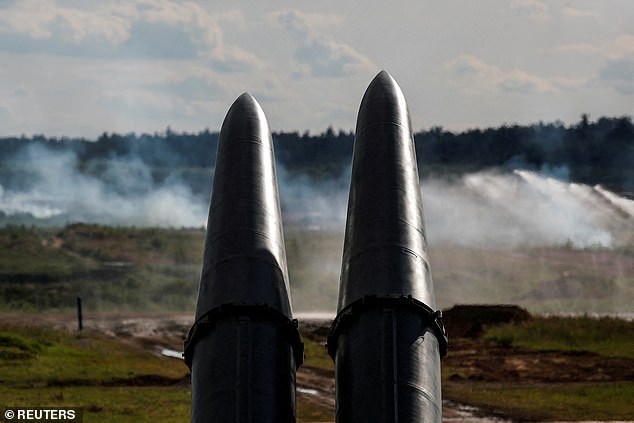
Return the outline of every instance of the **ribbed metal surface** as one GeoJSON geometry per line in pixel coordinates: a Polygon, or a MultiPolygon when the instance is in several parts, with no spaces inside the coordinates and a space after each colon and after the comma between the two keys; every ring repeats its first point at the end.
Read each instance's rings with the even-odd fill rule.
{"type": "Polygon", "coordinates": [[[291,310],[286,259],[271,135],[263,111],[253,97],[245,93],[237,99],[228,111],[221,130],[218,149],[195,322],[185,344],[185,358],[192,372],[192,422],[260,423],[265,422],[295,422],[295,373],[303,358],[303,349],[291,310]]]}
{"type": "Polygon", "coordinates": [[[439,312],[434,314],[435,302],[425,234],[418,172],[408,110],[401,90],[392,77],[383,70],[370,84],[361,103],[357,123],[337,315],[329,339],[329,351],[335,362],[337,423],[369,422],[441,422],[440,364],[441,351],[447,348],[439,312]]]}

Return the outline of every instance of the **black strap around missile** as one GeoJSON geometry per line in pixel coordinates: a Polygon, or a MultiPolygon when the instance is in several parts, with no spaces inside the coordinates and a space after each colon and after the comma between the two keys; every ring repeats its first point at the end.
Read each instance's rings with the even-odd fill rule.
{"type": "Polygon", "coordinates": [[[295,319],[290,319],[276,309],[264,304],[258,305],[228,304],[224,304],[210,310],[197,319],[188,333],[184,343],[184,358],[185,362],[191,370],[194,347],[198,339],[213,330],[215,323],[224,318],[242,315],[247,315],[251,317],[258,317],[272,322],[282,329],[282,331],[292,348],[296,367],[297,368],[303,363],[304,357],[304,345],[301,340],[300,334],[298,328],[298,321],[295,319]]]}
{"type": "Polygon", "coordinates": [[[349,326],[356,316],[366,310],[386,307],[399,308],[404,308],[416,311],[422,314],[425,318],[425,322],[421,330],[429,327],[434,334],[438,342],[439,346],[440,358],[446,356],[448,349],[448,336],[442,321],[442,312],[439,310],[434,310],[422,302],[410,296],[390,295],[369,295],[361,298],[353,302],[338,313],[332,324],[327,343],[328,354],[334,359],[337,348],[338,338],[342,331],[349,326]]]}

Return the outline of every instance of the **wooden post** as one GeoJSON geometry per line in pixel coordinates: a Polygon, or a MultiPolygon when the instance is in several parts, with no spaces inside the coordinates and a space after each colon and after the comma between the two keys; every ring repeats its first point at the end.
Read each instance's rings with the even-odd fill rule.
{"type": "Polygon", "coordinates": [[[82,307],[82,302],[81,297],[76,297],[77,310],[78,330],[81,332],[83,328],[83,324],[82,307]]]}

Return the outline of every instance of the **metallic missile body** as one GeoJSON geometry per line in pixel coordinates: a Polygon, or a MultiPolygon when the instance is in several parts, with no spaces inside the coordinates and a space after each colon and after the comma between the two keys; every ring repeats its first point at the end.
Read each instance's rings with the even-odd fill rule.
{"type": "Polygon", "coordinates": [[[357,121],[337,314],[328,341],[328,350],[335,363],[336,381],[336,422],[441,422],[440,357],[446,353],[447,339],[435,302],[424,227],[419,178],[409,115],[403,94],[395,80],[384,70],[370,83],[361,103],[357,121]]]}
{"type": "Polygon", "coordinates": [[[238,98],[230,108],[222,125],[217,153],[195,322],[185,342],[185,359],[191,370],[192,384],[191,422],[295,422],[295,373],[303,358],[303,349],[292,313],[289,295],[289,285],[272,141],[267,121],[261,108],[253,97],[245,93],[238,98]]]}

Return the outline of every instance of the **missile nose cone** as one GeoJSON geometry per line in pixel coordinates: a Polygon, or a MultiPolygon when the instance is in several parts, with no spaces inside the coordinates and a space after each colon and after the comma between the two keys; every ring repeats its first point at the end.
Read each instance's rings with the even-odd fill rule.
{"type": "Polygon", "coordinates": [[[336,385],[336,422],[397,421],[441,422],[442,418],[440,382],[440,357],[446,350],[446,339],[439,312],[436,312],[423,219],[423,212],[417,163],[408,110],[402,91],[394,79],[383,70],[371,82],[362,99],[357,120],[337,316],[333,322],[328,340],[328,350],[335,363],[336,385]]]}
{"type": "Polygon", "coordinates": [[[245,92],[236,99],[228,111],[222,126],[221,132],[225,138],[232,139],[250,137],[257,139],[263,139],[267,138],[269,130],[266,118],[261,107],[255,98],[250,94],[245,92]]]}
{"type": "Polygon", "coordinates": [[[369,126],[377,124],[392,124],[404,126],[409,130],[411,126],[405,98],[398,84],[392,76],[384,70],[377,74],[367,88],[359,109],[356,131],[357,134],[364,131],[369,126]]]}
{"type": "Polygon", "coordinates": [[[295,370],[303,362],[303,348],[296,321],[292,320],[289,285],[272,140],[268,124],[261,107],[251,95],[244,93],[231,105],[223,122],[219,137],[195,321],[185,341],[184,358],[191,371],[192,393],[191,422],[295,422],[295,370]]]}
{"type": "Polygon", "coordinates": [[[277,311],[291,319],[287,268],[272,140],[268,124],[262,108],[251,94],[245,93],[236,99],[227,113],[220,132],[208,222],[202,273],[196,314],[197,318],[220,306],[229,304],[241,306],[263,305],[277,311]]]}
{"type": "Polygon", "coordinates": [[[368,295],[387,296],[409,296],[431,307],[435,307],[423,220],[423,214],[418,171],[407,104],[400,88],[394,79],[387,72],[381,71],[367,88],[360,106],[357,122],[342,269],[338,311],[368,295]]]}

